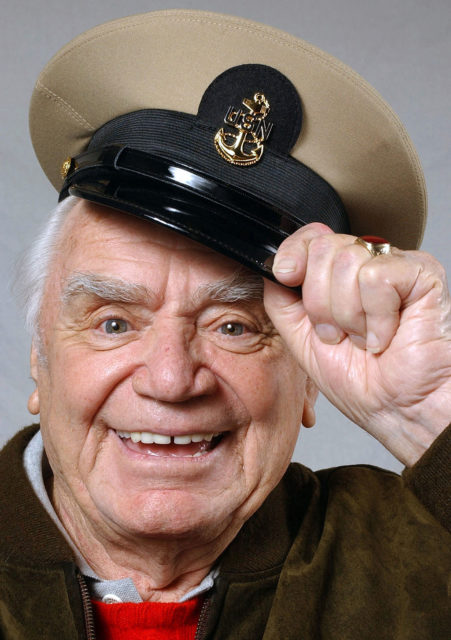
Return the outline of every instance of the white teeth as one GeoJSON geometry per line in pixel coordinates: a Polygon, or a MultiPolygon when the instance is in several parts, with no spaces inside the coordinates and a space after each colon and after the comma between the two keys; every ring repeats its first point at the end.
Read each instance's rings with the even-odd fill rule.
{"type": "Polygon", "coordinates": [[[130,438],[134,443],[141,442],[147,444],[152,444],[167,445],[172,442],[178,445],[186,445],[191,443],[210,442],[215,435],[214,433],[204,434],[192,434],[173,436],[159,434],[148,432],[135,432],[119,431],[118,429],[117,434],[122,438],[130,438]]]}
{"type": "Polygon", "coordinates": [[[166,445],[171,443],[171,436],[169,436],[158,434],[153,434],[154,444],[159,444],[166,445]]]}
{"type": "Polygon", "coordinates": [[[173,440],[175,444],[179,445],[183,445],[190,444],[192,440],[191,436],[189,435],[185,435],[181,436],[174,436],[173,440]]]}

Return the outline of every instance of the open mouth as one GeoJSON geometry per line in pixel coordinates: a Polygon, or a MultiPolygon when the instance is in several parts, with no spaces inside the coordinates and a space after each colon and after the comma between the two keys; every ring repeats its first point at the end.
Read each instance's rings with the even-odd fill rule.
{"type": "Polygon", "coordinates": [[[216,447],[224,436],[224,433],[192,434],[176,435],[172,436],[148,432],[137,432],[115,431],[126,447],[132,451],[142,454],[151,456],[168,457],[187,457],[191,458],[200,457],[206,455],[216,447]]]}

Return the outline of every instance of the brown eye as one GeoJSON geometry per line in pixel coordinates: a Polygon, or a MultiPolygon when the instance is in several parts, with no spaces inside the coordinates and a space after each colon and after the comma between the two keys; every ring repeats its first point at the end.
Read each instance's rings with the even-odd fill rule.
{"type": "Polygon", "coordinates": [[[128,325],[126,321],[121,319],[114,318],[107,320],[104,324],[104,328],[106,333],[112,335],[124,333],[128,330],[128,325]]]}
{"type": "Polygon", "coordinates": [[[234,322],[229,322],[222,325],[219,330],[222,334],[234,337],[237,336],[241,336],[244,332],[244,328],[243,324],[234,322]]]}

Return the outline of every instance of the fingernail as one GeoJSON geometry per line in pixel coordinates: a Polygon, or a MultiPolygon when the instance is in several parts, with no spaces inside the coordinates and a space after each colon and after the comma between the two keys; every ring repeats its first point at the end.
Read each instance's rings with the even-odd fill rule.
{"type": "Polygon", "coordinates": [[[367,334],[366,346],[367,350],[373,353],[378,353],[380,350],[380,344],[378,338],[374,332],[369,331],[367,334]]]}
{"type": "Polygon", "coordinates": [[[336,327],[332,325],[324,323],[320,323],[315,326],[315,330],[320,340],[329,344],[336,344],[340,341],[340,336],[338,331],[336,327]]]}
{"type": "Polygon", "coordinates": [[[273,272],[284,273],[290,273],[295,271],[297,265],[296,260],[287,257],[278,259],[277,256],[274,261],[273,272]]]}

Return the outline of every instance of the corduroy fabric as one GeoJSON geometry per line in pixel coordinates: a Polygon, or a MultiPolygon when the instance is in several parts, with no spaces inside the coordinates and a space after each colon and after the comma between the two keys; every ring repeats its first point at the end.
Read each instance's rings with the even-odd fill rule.
{"type": "MultiPolygon", "coordinates": [[[[262,506],[246,524],[220,559],[220,574],[210,598],[200,640],[376,640],[448,640],[451,626],[451,611],[447,590],[451,566],[451,536],[396,474],[367,466],[343,467],[314,473],[294,463],[262,506]]],[[[22,467],[23,450],[36,428],[19,433],[0,454],[0,540],[0,637],[4,640],[84,640],[83,611],[71,552],[34,495],[22,467]]],[[[435,468],[436,484],[447,477],[448,465],[440,453],[448,432],[430,452],[429,468],[435,468]]],[[[409,486],[421,485],[423,469],[421,462],[409,472],[409,486]]],[[[450,488],[443,487],[431,497],[422,496],[422,501],[439,514],[432,502],[450,488]]],[[[443,526],[449,519],[449,513],[444,513],[443,526]]]]}
{"type": "Polygon", "coordinates": [[[448,426],[412,468],[406,469],[403,474],[405,482],[409,486],[419,499],[444,526],[451,532],[451,430],[448,426]]]}

